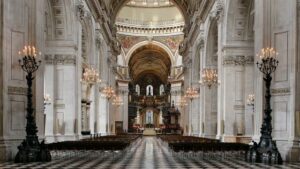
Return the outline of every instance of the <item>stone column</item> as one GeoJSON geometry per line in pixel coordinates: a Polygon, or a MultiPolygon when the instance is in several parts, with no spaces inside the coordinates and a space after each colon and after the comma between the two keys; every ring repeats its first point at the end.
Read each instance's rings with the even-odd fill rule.
{"type": "Polygon", "coordinates": [[[107,105],[107,100],[104,96],[103,97],[104,93],[102,93],[103,87],[104,89],[105,84],[101,83],[99,86],[99,95],[100,95],[98,103],[97,122],[97,129],[98,133],[103,134],[101,135],[106,135],[108,130],[107,128],[108,126],[108,116],[107,112],[108,108],[107,105]]]}
{"type": "Polygon", "coordinates": [[[218,76],[218,81],[220,81],[220,85],[217,86],[217,132],[216,139],[221,139],[224,133],[224,113],[223,104],[222,100],[225,99],[224,96],[224,85],[222,82],[223,79],[227,77],[223,74],[224,69],[223,64],[223,50],[222,52],[223,46],[223,27],[224,10],[225,6],[223,0],[219,0],[217,3],[217,9],[218,15],[217,13],[218,41],[218,61],[217,65],[218,71],[218,75],[222,75],[223,76],[218,76]]]}
{"type": "Polygon", "coordinates": [[[119,81],[118,83],[120,95],[123,100],[123,105],[120,106],[120,110],[119,115],[122,122],[123,120],[123,129],[124,131],[128,131],[128,94],[129,92],[128,85],[127,81],[126,83],[122,82],[119,81]]]}

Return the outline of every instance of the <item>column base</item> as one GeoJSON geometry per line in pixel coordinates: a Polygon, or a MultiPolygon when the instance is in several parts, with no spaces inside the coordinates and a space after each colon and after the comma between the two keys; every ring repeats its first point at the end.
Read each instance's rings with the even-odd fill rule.
{"type": "Polygon", "coordinates": [[[39,162],[46,162],[51,161],[51,156],[50,152],[47,148],[43,140],[40,144],[37,137],[38,136],[27,136],[25,140],[24,139],[20,146],[18,146],[18,152],[15,158],[15,162],[18,163],[39,162]]]}
{"type": "Polygon", "coordinates": [[[253,145],[250,148],[246,154],[246,161],[252,163],[256,163],[275,164],[282,164],[283,162],[280,152],[279,152],[275,141],[272,140],[272,138],[269,138],[261,137],[259,144],[253,141],[253,145]]]}

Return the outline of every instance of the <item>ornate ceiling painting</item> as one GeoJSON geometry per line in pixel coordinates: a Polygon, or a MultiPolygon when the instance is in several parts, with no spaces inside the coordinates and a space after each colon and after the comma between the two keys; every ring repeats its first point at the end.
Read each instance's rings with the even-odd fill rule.
{"type": "MultiPolygon", "coordinates": [[[[178,49],[181,42],[183,41],[184,37],[183,35],[175,35],[173,36],[163,36],[153,37],[153,41],[157,41],[165,45],[171,50],[174,55],[178,49]]],[[[140,42],[144,41],[148,39],[147,37],[137,36],[133,36],[118,34],[118,36],[117,37],[121,44],[121,46],[126,54],[134,45],[140,42]]]]}
{"type": "Polygon", "coordinates": [[[130,36],[119,34],[118,33],[117,37],[121,44],[121,46],[126,54],[135,44],[136,44],[145,40],[146,40],[146,37],[134,36],[130,36]]]}

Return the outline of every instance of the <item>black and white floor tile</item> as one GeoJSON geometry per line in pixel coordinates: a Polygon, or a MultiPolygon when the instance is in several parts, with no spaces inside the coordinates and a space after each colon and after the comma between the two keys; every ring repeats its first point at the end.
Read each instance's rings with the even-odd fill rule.
{"type": "Polygon", "coordinates": [[[82,152],[73,152],[70,154],[66,154],[58,152],[53,152],[53,161],[46,163],[37,163],[21,164],[10,162],[0,163],[0,169],[65,169],[103,169],[111,169],[126,168],[131,169],[138,168],[149,169],[160,168],[164,169],[171,168],[208,168],[206,169],[215,168],[249,168],[253,169],[258,168],[274,168],[293,169],[300,168],[300,163],[288,163],[281,165],[270,166],[262,164],[250,164],[240,159],[224,158],[220,159],[212,158],[185,158],[178,155],[173,155],[166,146],[159,140],[154,137],[145,137],[135,142],[124,152],[100,152],[96,151],[82,152]]]}

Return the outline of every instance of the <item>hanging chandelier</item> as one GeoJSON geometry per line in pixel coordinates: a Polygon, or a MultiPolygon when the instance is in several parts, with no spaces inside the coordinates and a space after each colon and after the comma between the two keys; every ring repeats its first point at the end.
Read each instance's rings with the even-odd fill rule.
{"type": "Polygon", "coordinates": [[[103,95],[101,95],[105,97],[109,100],[113,97],[115,96],[115,91],[113,87],[109,86],[105,87],[102,91],[103,95]]]}
{"type": "Polygon", "coordinates": [[[182,108],[183,107],[188,105],[187,100],[186,102],[186,97],[181,97],[181,99],[175,104],[178,106],[182,108]]]}
{"type": "Polygon", "coordinates": [[[201,84],[208,86],[210,89],[213,86],[218,84],[218,78],[217,69],[208,68],[204,68],[202,71],[202,81],[200,81],[200,85],[201,84]]]}
{"type": "Polygon", "coordinates": [[[185,96],[183,97],[189,98],[191,101],[196,98],[199,97],[199,94],[197,89],[193,87],[188,87],[185,93],[185,96]]]}
{"type": "Polygon", "coordinates": [[[83,76],[81,80],[81,82],[85,83],[86,84],[93,85],[102,81],[100,80],[99,75],[99,74],[97,70],[91,67],[89,68],[90,67],[84,69],[84,71],[83,76]]]}
{"type": "Polygon", "coordinates": [[[123,99],[119,96],[115,96],[112,102],[113,105],[119,106],[123,105],[123,99]]]}

